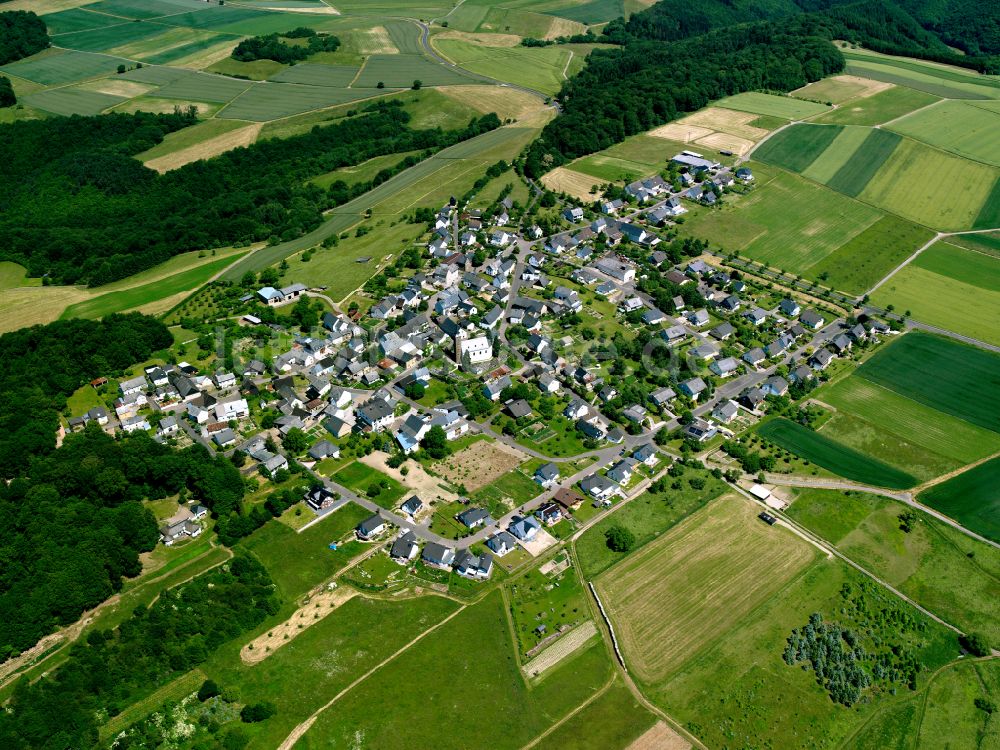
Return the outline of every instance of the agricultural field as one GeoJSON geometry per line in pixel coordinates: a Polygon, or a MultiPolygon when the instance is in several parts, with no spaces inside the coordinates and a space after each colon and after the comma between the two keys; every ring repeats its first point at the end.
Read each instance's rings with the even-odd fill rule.
{"type": "Polygon", "coordinates": [[[780,447],[847,479],[868,485],[898,489],[905,489],[918,485],[918,479],[910,474],[815,431],[784,418],[778,418],[764,423],[756,429],[759,435],[780,447]]]}
{"type": "Polygon", "coordinates": [[[978,102],[962,101],[943,101],[932,107],[928,107],[894,122],[889,126],[892,130],[961,156],[995,166],[1000,166],[1000,111],[987,109],[978,102]]]}
{"type": "MultiPolygon", "coordinates": [[[[893,643],[917,663],[916,690],[924,688],[934,671],[959,655],[955,636],[839,560],[814,555],[814,563],[712,641],[706,643],[669,677],[648,690],[649,697],[710,747],[723,747],[735,736],[741,737],[741,745],[789,748],[838,748],[878,710],[895,706],[905,695],[916,695],[903,683],[894,684],[895,698],[887,692],[873,692],[870,702],[864,700],[847,709],[831,700],[827,691],[818,685],[814,671],[790,666],[781,658],[790,632],[805,625],[812,614],[882,641],[879,649],[893,643]]],[[[786,547],[805,543],[783,534],[786,547]]],[[[767,579],[768,572],[751,564],[760,579],[767,579]]],[[[675,613],[668,610],[666,627],[671,627],[675,613]]],[[[718,564],[728,564],[731,556],[724,552],[718,564]]]]}
{"type": "Polygon", "coordinates": [[[980,75],[969,70],[919,61],[891,57],[861,50],[844,51],[847,62],[846,72],[852,75],[903,86],[935,96],[950,99],[983,100],[1000,99],[1000,87],[994,77],[980,75]]]}
{"type": "Polygon", "coordinates": [[[903,86],[890,86],[889,88],[864,98],[850,101],[833,110],[813,119],[816,124],[830,124],[872,126],[886,123],[909,114],[940,100],[938,97],[903,86]]]}
{"type": "MultiPolygon", "coordinates": [[[[567,3],[548,0],[507,0],[501,4],[495,0],[467,0],[449,11],[447,17],[450,28],[468,32],[502,33],[543,39],[583,32],[586,28],[582,22],[565,17],[557,10],[551,15],[545,14],[551,8],[567,8],[567,3]]],[[[593,8],[586,11],[587,15],[594,15],[594,10],[611,3],[606,0],[597,0],[593,8]]]]}
{"type": "Polygon", "coordinates": [[[639,742],[635,747],[661,748],[667,750],[685,748],[686,744],[667,744],[671,740],[677,740],[673,732],[661,721],[657,723],[654,715],[638,703],[628,689],[616,680],[607,690],[570,719],[545,738],[544,745],[547,750],[623,750],[633,747],[632,742],[639,742]],[[647,745],[642,744],[647,733],[656,738],[647,745]]]}
{"type": "Polygon", "coordinates": [[[437,37],[434,41],[434,46],[443,56],[464,68],[479,74],[538,90],[550,95],[556,94],[566,78],[564,72],[570,61],[571,53],[559,45],[538,48],[516,47],[487,47],[463,40],[437,37]]]}
{"type": "Polygon", "coordinates": [[[799,490],[787,512],[788,516],[833,544],[848,557],[947,621],[967,632],[984,632],[992,641],[1000,637],[1000,550],[977,541],[924,513],[915,512],[906,505],[876,495],[828,490],[799,490]],[[909,531],[904,531],[900,518],[908,513],[909,531]]]}
{"type": "Polygon", "coordinates": [[[909,311],[916,320],[965,335],[975,339],[1000,346],[1000,328],[995,322],[1000,319],[1000,258],[958,246],[949,239],[932,245],[886,281],[873,295],[874,302],[882,306],[893,305],[896,310],[909,311]]]}
{"type": "Polygon", "coordinates": [[[912,332],[884,347],[856,369],[856,375],[914,401],[994,432],[1000,432],[1000,388],[995,377],[1000,361],[999,355],[943,338],[918,332],[912,332]]]}
{"type": "Polygon", "coordinates": [[[995,541],[1000,541],[1000,457],[995,457],[922,492],[918,497],[921,502],[951,517],[970,530],[995,541]]]}
{"type": "Polygon", "coordinates": [[[645,684],[656,684],[669,677],[705,643],[709,643],[736,626],[739,621],[778,592],[816,558],[818,551],[780,528],[768,526],[756,519],[756,507],[739,496],[725,495],[700,510],[599,577],[595,584],[611,619],[631,672],[645,684]]]}
{"type": "Polygon", "coordinates": [[[792,92],[791,96],[802,99],[829,103],[839,105],[852,100],[865,98],[889,89],[893,85],[853,76],[839,75],[813,82],[802,88],[792,92]]]}
{"type": "Polygon", "coordinates": [[[515,660],[499,593],[494,593],[466,609],[399,655],[388,667],[378,671],[323,712],[295,746],[307,750],[349,746],[358,736],[373,750],[398,747],[398,739],[404,735],[413,747],[434,747],[446,750],[472,747],[485,736],[490,736],[490,746],[503,750],[523,747],[590,697],[611,677],[606,649],[599,643],[584,649],[549,671],[529,692],[515,660]]]}
{"type": "MultiPolygon", "coordinates": [[[[810,269],[879,221],[883,215],[875,209],[797,176],[756,162],[748,165],[754,170],[756,187],[748,194],[727,196],[720,210],[694,209],[687,215],[685,230],[727,251],[736,250],[756,260],[792,273],[813,275],[810,269]]],[[[893,249],[892,257],[900,262],[916,248],[893,249]]]]}
{"type": "MultiPolygon", "coordinates": [[[[574,172],[591,176],[601,182],[627,182],[659,172],[665,168],[668,160],[680,151],[688,149],[690,145],[681,140],[672,140],[663,136],[661,128],[661,135],[652,135],[658,131],[632,136],[604,150],[573,161],[567,167],[574,172]]],[[[729,164],[733,162],[733,158],[717,155],[721,163],[729,164]]]]}
{"type": "Polygon", "coordinates": [[[740,156],[746,155],[756,143],[778,127],[789,123],[786,119],[772,118],[773,122],[761,124],[761,116],[753,113],[710,106],[685,117],[652,130],[649,135],[687,144],[693,143],[713,151],[728,150],[740,156]]]}
{"type": "Polygon", "coordinates": [[[991,226],[1000,211],[1000,170],[988,165],[958,157],[887,130],[798,124],[774,135],[755,152],[755,158],[800,174],[840,192],[919,223],[945,230],[957,230],[991,226]]]}
{"type": "Polygon", "coordinates": [[[805,101],[788,96],[781,96],[752,92],[748,92],[725,98],[716,102],[714,106],[762,115],[777,117],[793,121],[807,119],[831,110],[827,105],[809,101],[805,101]]]}

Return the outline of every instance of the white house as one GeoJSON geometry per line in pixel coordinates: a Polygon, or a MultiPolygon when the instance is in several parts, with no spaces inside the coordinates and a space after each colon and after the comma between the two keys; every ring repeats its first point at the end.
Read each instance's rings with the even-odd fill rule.
{"type": "Polygon", "coordinates": [[[492,344],[486,336],[480,336],[470,339],[460,340],[458,343],[460,358],[463,364],[470,365],[475,365],[489,362],[492,358],[492,344]]]}

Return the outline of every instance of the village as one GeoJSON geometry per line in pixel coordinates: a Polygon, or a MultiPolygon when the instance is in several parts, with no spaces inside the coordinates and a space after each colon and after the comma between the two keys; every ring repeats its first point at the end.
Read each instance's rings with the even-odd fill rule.
{"type": "MultiPolygon", "coordinates": [[[[252,336],[281,334],[269,358],[253,357],[231,371],[210,371],[183,361],[146,366],[142,374],[118,382],[113,414],[99,406],[67,419],[70,431],[95,421],[106,430],[149,431],[158,441],[197,442],[226,455],[241,454],[242,472],[279,484],[299,465],[313,483],[303,500],[317,520],[353,501],[372,513],[355,530],[360,541],[386,543],[390,557],[405,567],[415,561],[477,580],[490,578],[495,560],[520,547],[536,556],[558,540],[547,530],[566,520],[575,529],[592,514],[641,493],[677,459],[719,454],[721,444],[747,430],[774,406],[803,400],[834,361],[893,332],[881,319],[849,320],[831,306],[727,269],[700,244],[672,241],[671,228],[692,201],[712,206],[731,189],[752,190],[753,174],[744,168],[733,171],[687,150],[671,158],[668,172],[627,185],[621,198],[587,206],[565,201],[557,207],[559,231],[545,234],[506,196],[488,210],[466,210],[452,202],[438,210],[422,263],[363,311],[324,310],[314,330],[298,333],[287,323],[264,323],[267,313],[325,297],[302,281],[261,287],[240,297],[239,330],[252,336]],[[519,491],[478,504],[463,485],[424,460],[410,476],[397,468],[411,456],[448,455],[456,445],[455,463],[482,461],[485,449],[475,441],[517,457],[503,466],[520,475],[519,491]],[[400,496],[393,507],[344,480],[342,447],[361,435],[383,460],[379,469],[367,464],[365,478],[392,476],[400,496]]],[[[200,535],[207,510],[184,506],[160,530],[167,546],[200,535]]]]}

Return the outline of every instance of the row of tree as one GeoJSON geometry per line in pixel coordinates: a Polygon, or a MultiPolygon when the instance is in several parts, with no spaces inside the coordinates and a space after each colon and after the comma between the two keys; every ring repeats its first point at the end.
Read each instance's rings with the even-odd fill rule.
{"type": "Polygon", "coordinates": [[[9,11],[0,13],[0,65],[9,63],[29,56],[49,47],[50,43],[46,25],[34,12],[26,11],[9,11]]]}
{"type": "Polygon", "coordinates": [[[473,120],[465,128],[413,130],[407,127],[410,117],[399,103],[379,102],[340,121],[291,138],[267,140],[160,175],[130,157],[161,139],[163,135],[195,121],[190,112],[171,115],[104,115],[97,117],[50,118],[0,126],[0,158],[8,178],[0,182],[0,258],[26,264],[31,276],[46,276],[53,281],[99,285],[131,275],[181,252],[212,247],[294,239],[314,229],[334,200],[327,192],[308,182],[308,178],[378,156],[407,151],[434,151],[499,127],[500,121],[493,113],[473,120]]]}
{"type": "Polygon", "coordinates": [[[247,38],[240,42],[230,55],[233,59],[244,62],[268,59],[285,64],[293,64],[319,52],[334,52],[340,47],[340,41],[338,37],[331,35],[320,36],[312,29],[301,27],[283,35],[273,34],[247,38]],[[282,37],[287,39],[308,38],[306,46],[287,43],[282,37]]]}

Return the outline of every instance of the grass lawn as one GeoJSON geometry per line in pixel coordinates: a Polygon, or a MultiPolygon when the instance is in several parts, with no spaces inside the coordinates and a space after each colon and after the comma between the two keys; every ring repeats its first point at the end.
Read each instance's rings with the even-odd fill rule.
{"type": "Polygon", "coordinates": [[[374,501],[384,508],[391,509],[396,507],[407,490],[404,486],[394,479],[365,464],[357,461],[346,466],[333,474],[332,479],[357,493],[374,501]],[[372,496],[369,491],[378,482],[382,488],[376,496],[372,496]]]}
{"type": "Polygon", "coordinates": [[[360,737],[367,749],[398,748],[402,736],[410,747],[434,747],[440,750],[455,750],[478,746],[486,735],[492,749],[520,748],[586,700],[607,680],[611,670],[603,643],[594,644],[553,669],[529,692],[516,662],[499,593],[494,593],[466,609],[364,682],[323,713],[296,746],[303,750],[348,747],[360,737]]]}
{"type": "Polygon", "coordinates": [[[881,219],[883,214],[875,209],[785,171],[752,161],[757,186],[744,196],[728,195],[719,210],[696,208],[687,215],[685,230],[725,250],[737,250],[754,259],[789,272],[813,275],[812,268],[881,219]]]}
{"type": "Polygon", "coordinates": [[[898,272],[874,293],[872,301],[881,306],[892,305],[899,311],[909,310],[915,319],[989,343],[1000,344],[1000,327],[995,324],[1000,318],[1000,259],[942,241],[935,244],[898,272]]]}
{"type": "Polygon", "coordinates": [[[467,509],[468,506],[458,502],[444,504],[435,504],[435,509],[431,520],[430,527],[433,532],[445,538],[457,540],[474,532],[454,518],[457,514],[467,509]]]}
{"type": "Polygon", "coordinates": [[[239,546],[253,554],[267,567],[271,576],[286,599],[297,598],[334,575],[365,548],[360,543],[352,541],[342,545],[335,551],[328,548],[330,542],[340,541],[351,535],[356,525],[372,514],[351,502],[301,533],[294,532],[285,524],[270,522],[240,542],[239,546]]]}
{"type": "Polygon", "coordinates": [[[638,703],[633,694],[617,679],[607,691],[545,738],[544,743],[546,750],[616,750],[628,747],[655,723],[656,717],[647,709],[638,703]]]}
{"type": "Polygon", "coordinates": [[[582,434],[575,428],[575,422],[559,414],[544,423],[535,423],[536,427],[528,427],[533,432],[522,431],[516,438],[519,443],[549,456],[560,458],[578,455],[589,450],[584,444],[582,434]]]}
{"type": "Polygon", "coordinates": [[[1000,385],[994,376],[1000,366],[1000,356],[956,341],[918,332],[912,332],[883,347],[856,370],[856,375],[893,391],[900,395],[973,424],[1000,433],[1000,385]]]}
{"type": "MultiPolygon", "coordinates": [[[[660,494],[648,491],[612,512],[585,532],[575,543],[583,577],[590,580],[625,557],[626,553],[613,552],[606,544],[605,532],[613,526],[621,526],[632,532],[636,539],[636,549],[650,542],[725,491],[725,485],[703,471],[687,469],[679,479],[680,487],[676,489],[669,487],[674,480],[667,478],[667,489],[660,494]],[[706,480],[702,489],[696,489],[689,484],[692,478],[706,480]]],[[[591,507],[588,500],[580,510],[591,507]]],[[[574,513],[581,522],[587,520],[574,513]]]]}
{"type": "Polygon", "coordinates": [[[563,626],[573,627],[591,617],[584,589],[575,569],[570,567],[560,573],[551,577],[542,574],[535,568],[507,583],[508,596],[517,644],[522,660],[526,660],[526,653],[539,644],[541,640],[556,633],[563,626]],[[545,630],[541,635],[535,631],[540,626],[545,626],[545,630]]]}
{"type": "Polygon", "coordinates": [[[810,489],[799,491],[788,511],[789,516],[838,547],[841,552],[933,612],[966,632],[983,632],[994,643],[1000,638],[1000,551],[973,539],[926,514],[912,511],[908,506],[883,497],[859,493],[810,489]],[[899,516],[908,511],[915,514],[909,533],[901,530],[899,516]]]}
{"type": "Polygon", "coordinates": [[[95,388],[87,383],[67,398],[67,407],[73,417],[81,416],[92,408],[105,405],[102,399],[95,388]]]}
{"type": "Polygon", "coordinates": [[[496,518],[516,507],[523,504],[535,497],[542,491],[542,487],[529,476],[517,469],[513,469],[487,485],[474,492],[472,496],[473,500],[486,506],[496,518]]]}
{"type": "MultiPolygon", "coordinates": [[[[242,665],[238,653],[242,643],[221,648],[203,667],[208,675],[222,685],[239,690],[242,702],[268,700],[279,708],[276,716],[253,727],[250,750],[274,750],[298,723],[304,720],[352,682],[455,610],[458,605],[442,597],[426,596],[418,598],[391,602],[357,597],[347,602],[254,666],[242,665]]],[[[272,622],[260,630],[265,632],[276,623],[272,622]]],[[[398,675],[393,664],[387,668],[398,675]]]]}
{"type": "Polygon", "coordinates": [[[768,440],[799,456],[850,480],[875,486],[903,489],[918,484],[917,478],[880,460],[871,457],[815,431],[784,418],[778,418],[763,423],[757,429],[757,433],[768,440]]]}
{"type": "Polygon", "coordinates": [[[995,541],[1000,541],[1000,458],[995,458],[920,493],[918,500],[948,515],[969,529],[995,541]]]}

